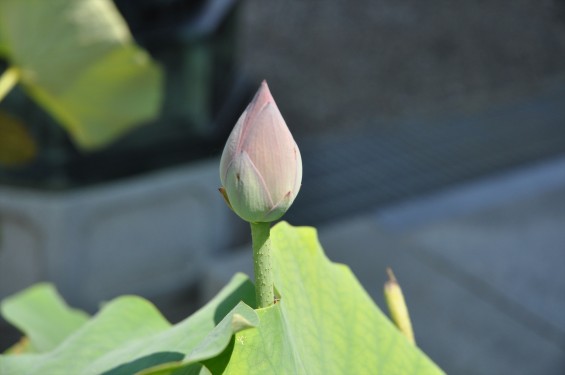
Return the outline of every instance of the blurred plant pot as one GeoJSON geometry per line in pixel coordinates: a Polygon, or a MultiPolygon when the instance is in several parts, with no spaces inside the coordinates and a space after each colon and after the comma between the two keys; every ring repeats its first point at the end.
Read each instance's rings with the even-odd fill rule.
{"type": "MultiPolygon", "coordinates": [[[[28,151],[12,157],[0,155],[0,183],[50,189],[63,189],[93,184],[154,170],[159,168],[218,155],[229,132],[251,96],[253,89],[238,71],[236,64],[236,39],[238,2],[234,0],[193,1],[189,0],[117,0],[116,4],[128,23],[137,42],[144,47],[163,68],[166,77],[164,101],[160,117],[155,121],[139,127],[109,146],[98,151],[85,153],[75,147],[64,130],[17,86],[0,104],[0,119],[7,118],[19,125],[13,148],[28,151]]],[[[6,129],[0,126],[0,137],[14,137],[14,125],[6,129]]],[[[5,68],[0,60],[0,69],[5,68]]]]}

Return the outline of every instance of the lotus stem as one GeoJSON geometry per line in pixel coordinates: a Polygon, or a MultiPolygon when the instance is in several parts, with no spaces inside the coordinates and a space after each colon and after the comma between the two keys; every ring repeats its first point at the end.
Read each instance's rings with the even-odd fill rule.
{"type": "Polygon", "coordinates": [[[257,223],[250,223],[251,227],[254,265],[254,269],[257,307],[260,308],[268,307],[274,303],[273,275],[271,261],[270,223],[262,222],[257,223]]]}

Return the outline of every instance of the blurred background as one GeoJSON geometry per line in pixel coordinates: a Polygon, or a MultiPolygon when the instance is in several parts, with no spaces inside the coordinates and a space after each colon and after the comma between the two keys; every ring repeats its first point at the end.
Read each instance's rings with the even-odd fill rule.
{"type": "MultiPolygon", "coordinates": [[[[152,299],[174,321],[198,308],[237,271],[251,272],[248,228],[226,209],[216,192],[218,160],[227,134],[264,78],[301,150],[304,166],[303,187],[285,220],[295,225],[313,225],[319,228],[321,242],[332,260],[348,264],[383,310],[382,288],[386,266],[392,266],[405,293],[419,346],[449,374],[556,374],[565,372],[565,93],[565,2],[559,0],[479,1],[329,1],[117,0],[116,4],[138,44],[164,69],[164,94],[160,117],[98,150],[85,152],[17,87],[0,105],[0,109],[22,122],[30,150],[27,162],[0,166],[0,298],[40,280],[54,281],[70,303],[94,312],[99,302],[121,293],[139,293],[152,299]]],[[[0,343],[4,348],[18,335],[3,324],[0,343]]]]}

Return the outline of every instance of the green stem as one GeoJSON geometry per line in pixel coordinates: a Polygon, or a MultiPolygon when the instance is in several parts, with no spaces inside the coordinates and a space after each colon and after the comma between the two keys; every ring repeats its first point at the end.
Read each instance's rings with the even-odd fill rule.
{"type": "Polygon", "coordinates": [[[17,83],[19,79],[19,72],[17,68],[12,66],[5,70],[0,77],[0,100],[1,102],[4,98],[12,89],[17,83]]]}
{"type": "Polygon", "coordinates": [[[250,223],[251,227],[253,251],[256,294],[256,300],[258,308],[268,307],[274,303],[273,273],[271,263],[271,251],[270,228],[270,223],[250,223]]]}

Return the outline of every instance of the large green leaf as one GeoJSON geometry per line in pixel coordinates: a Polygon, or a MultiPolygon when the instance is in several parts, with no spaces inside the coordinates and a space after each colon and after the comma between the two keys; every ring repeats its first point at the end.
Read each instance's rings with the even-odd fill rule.
{"type": "Polygon", "coordinates": [[[69,308],[51,284],[42,283],[27,289],[3,301],[0,305],[0,311],[5,319],[19,329],[29,338],[32,351],[41,352],[52,350],[71,334],[83,325],[88,319],[88,315],[81,311],[69,308]]]}
{"type": "Polygon", "coordinates": [[[85,148],[101,147],[141,122],[152,120],[157,115],[161,102],[161,89],[162,79],[160,70],[143,50],[136,46],[124,21],[111,0],[0,0],[0,47],[12,65],[18,69],[20,79],[30,94],[50,112],[70,133],[78,144],[85,148]]]}
{"type": "Polygon", "coordinates": [[[347,267],[330,262],[325,256],[313,228],[295,228],[285,223],[280,223],[272,229],[274,283],[281,298],[278,303],[267,308],[254,310],[247,305],[254,305],[254,290],[248,279],[240,275],[236,276],[224,290],[202,310],[173,327],[145,300],[135,297],[122,297],[108,304],[98,315],[82,326],[52,351],[41,354],[13,356],[0,356],[0,373],[14,375],[34,373],[49,374],[67,373],[98,374],[106,371],[108,375],[140,373],[144,375],[217,374],[442,374],[441,370],[415,346],[409,343],[376,306],[347,267]]]}
{"type": "MultiPolygon", "coordinates": [[[[280,302],[268,308],[256,310],[261,321],[257,328],[236,332],[233,344],[220,356],[204,362],[213,374],[373,374],[399,375],[420,374],[439,374],[443,373],[428,357],[406,339],[379,309],[363,289],[348,267],[330,262],[324,254],[313,228],[295,228],[283,222],[272,228],[273,262],[275,286],[281,297],[280,302]]],[[[180,368],[178,364],[170,367],[170,371],[146,372],[153,375],[170,375],[180,368]]]]}
{"type": "MultiPolygon", "coordinates": [[[[202,368],[201,362],[205,363],[209,360],[213,361],[216,365],[225,361],[229,360],[229,356],[222,355],[226,350],[233,347],[233,337],[235,333],[240,332],[256,326],[260,323],[256,311],[241,301],[208,335],[200,344],[188,353],[184,361],[165,365],[147,369],[141,372],[140,375],[161,375],[186,374],[187,370],[198,369],[202,368]]],[[[208,373],[204,367],[203,372],[208,373]]]]}
{"type": "Polygon", "coordinates": [[[281,295],[281,300],[277,305],[257,311],[261,322],[259,328],[237,333],[231,359],[223,373],[229,374],[401,374],[438,374],[442,371],[416,347],[410,344],[377,307],[355,278],[348,267],[331,263],[324,254],[313,228],[294,228],[286,223],[280,223],[272,230],[273,262],[275,285],[281,295]]]}
{"type": "Polygon", "coordinates": [[[142,298],[131,296],[120,297],[106,304],[100,312],[53,350],[42,354],[6,355],[0,356],[0,374],[12,375],[29,374],[100,374],[106,371],[117,373],[127,373],[128,369],[139,369],[142,362],[149,367],[179,353],[183,357],[189,353],[193,370],[201,367],[198,361],[217,356],[226,348],[235,332],[258,324],[255,311],[240,300],[254,305],[254,287],[244,275],[236,275],[228,285],[207,305],[190,317],[173,326],[165,320],[152,304],[142,298]]]}

